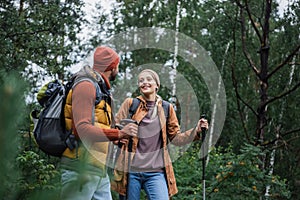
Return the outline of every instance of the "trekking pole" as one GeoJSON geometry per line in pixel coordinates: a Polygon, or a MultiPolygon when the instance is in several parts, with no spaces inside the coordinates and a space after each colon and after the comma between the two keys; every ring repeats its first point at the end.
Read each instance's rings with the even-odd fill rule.
{"type": "MultiPolygon", "coordinates": [[[[131,159],[132,149],[133,141],[133,137],[130,137],[128,141],[128,163],[127,168],[128,166],[127,182],[127,188],[126,190],[128,191],[129,180],[129,176],[131,165],[131,159]]],[[[137,121],[130,119],[124,119],[120,121],[121,126],[119,127],[124,127],[126,125],[130,123],[133,123],[138,124],[137,121]]],[[[128,192],[126,192],[126,196],[120,195],[119,196],[119,200],[128,200],[128,192]]]]}
{"type": "MultiPolygon", "coordinates": [[[[202,143],[202,151],[203,155],[202,162],[202,178],[203,194],[203,200],[205,200],[206,196],[205,191],[206,191],[205,186],[206,188],[205,183],[205,170],[206,160],[205,149],[206,149],[205,146],[204,142],[206,134],[206,129],[205,127],[201,127],[202,143]]],[[[202,114],[200,118],[201,120],[202,118],[205,119],[206,117],[206,115],[204,114],[202,114]]]]}
{"type": "Polygon", "coordinates": [[[126,191],[127,189],[126,196],[126,200],[128,200],[128,190],[130,178],[129,177],[131,165],[131,158],[132,150],[133,138],[131,137],[129,138],[128,149],[128,168],[127,183],[127,187],[126,191]]]}

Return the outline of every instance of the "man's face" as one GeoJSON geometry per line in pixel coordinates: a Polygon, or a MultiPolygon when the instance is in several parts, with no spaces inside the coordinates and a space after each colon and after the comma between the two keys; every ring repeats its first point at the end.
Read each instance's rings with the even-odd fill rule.
{"type": "Polygon", "coordinates": [[[117,65],[117,67],[112,70],[109,78],[110,81],[114,81],[119,71],[119,67],[118,69],[119,65],[117,65]]]}

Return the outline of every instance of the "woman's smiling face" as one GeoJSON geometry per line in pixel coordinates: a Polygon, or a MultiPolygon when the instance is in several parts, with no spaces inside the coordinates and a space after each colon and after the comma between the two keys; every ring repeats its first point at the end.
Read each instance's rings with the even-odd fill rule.
{"type": "Polygon", "coordinates": [[[149,95],[155,93],[158,87],[156,83],[156,82],[152,76],[149,72],[142,72],[138,77],[138,85],[140,89],[141,93],[143,93],[145,95],[149,95]]]}

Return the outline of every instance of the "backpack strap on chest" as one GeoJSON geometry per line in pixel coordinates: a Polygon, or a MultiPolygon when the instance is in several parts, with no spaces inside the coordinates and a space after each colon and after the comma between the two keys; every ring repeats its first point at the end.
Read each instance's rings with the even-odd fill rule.
{"type": "Polygon", "coordinates": [[[162,103],[162,107],[163,107],[166,120],[166,124],[167,122],[169,117],[169,113],[170,103],[167,101],[163,100],[162,103]]]}
{"type": "MultiPolygon", "coordinates": [[[[128,119],[129,118],[131,119],[135,113],[141,101],[141,100],[137,98],[133,98],[132,101],[132,103],[129,109],[128,119]]],[[[170,103],[164,100],[162,102],[162,106],[164,110],[164,114],[166,119],[166,123],[167,123],[169,116],[169,111],[170,103]]]]}
{"type": "Polygon", "coordinates": [[[141,100],[137,98],[133,98],[132,101],[132,103],[129,109],[128,118],[131,119],[132,119],[132,118],[136,111],[141,101],[139,101],[141,100]]]}

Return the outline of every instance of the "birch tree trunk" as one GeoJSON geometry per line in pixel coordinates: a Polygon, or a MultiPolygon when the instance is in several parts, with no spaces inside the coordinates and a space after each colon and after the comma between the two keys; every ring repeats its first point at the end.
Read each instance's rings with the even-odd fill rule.
{"type": "Polygon", "coordinates": [[[171,101],[173,104],[176,111],[176,98],[175,100],[176,92],[176,78],[178,62],[177,60],[178,52],[178,34],[179,28],[180,16],[180,12],[181,8],[180,1],[178,1],[177,4],[176,22],[175,39],[174,53],[173,60],[172,70],[170,72],[170,79],[172,86],[172,96],[171,101]]]}
{"type": "MultiPolygon", "coordinates": [[[[276,140],[275,142],[275,146],[271,153],[270,158],[270,167],[269,174],[270,176],[273,175],[274,167],[275,163],[276,149],[278,142],[278,140],[276,140]]],[[[295,64],[294,64],[293,64],[291,68],[289,79],[287,85],[289,88],[292,84],[294,74],[295,70],[295,64]]],[[[281,122],[283,118],[283,115],[285,110],[286,104],[286,100],[283,100],[281,107],[281,110],[279,116],[279,122],[281,122]]],[[[270,185],[267,185],[266,188],[265,196],[271,196],[269,195],[270,189],[270,185]]],[[[279,133],[276,133],[276,138],[278,139],[279,137],[279,133]]],[[[293,63],[295,63],[295,57],[293,62],[293,63]]],[[[279,130],[279,127],[278,128],[279,130]]]]}
{"type": "MultiPolygon", "coordinates": [[[[215,119],[217,107],[217,103],[216,102],[213,106],[212,114],[211,117],[211,121],[209,122],[211,125],[209,129],[209,139],[208,150],[207,154],[206,165],[208,164],[209,160],[209,151],[211,150],[211,146],[213,142],[213,137],[214,129],[215,119]]],[[[226,47],[226,48],[223,60],[222,59],[221,73],[222,73],[224,68],[225,62],[226,57],[228,53],[230,45],[232,42],[233,41],[229,41],[226,47]]],[[[219,97],[222,81],[222,76],[220,76],[219,79],[218,83],[218,87],[215,99],[219,99],[219,97]]]]}

